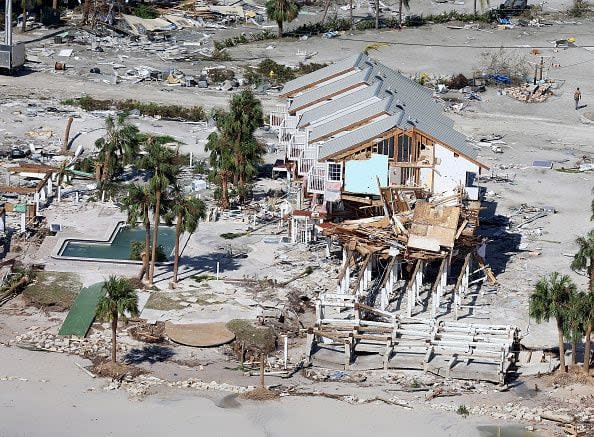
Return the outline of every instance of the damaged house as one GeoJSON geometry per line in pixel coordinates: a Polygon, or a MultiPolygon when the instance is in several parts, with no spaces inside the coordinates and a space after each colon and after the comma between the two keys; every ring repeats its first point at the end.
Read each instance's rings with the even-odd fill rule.
{"type": "Polygon", "coordinates": [[[336,288],[320,295],[315,326],[308,329],[307,354],[315,365],[349,368],[410,368],[428,371],[444,376],[502,382],[513,363],[518,331],[512,326],[473,322],[480,287],[496,286],[496,279],[485,261],[485,243],[476,233],[479,223],[480,201],[479,176],[486,166],[478,161],[476,152],[463,134],[457,132],[430,90],[363,54],[358,54],[288,82],[280,93],[288,100],[270,115],[270,122],[286,152],[285,167],[288,177],[300,181],[297,207],[292,211],[289,230],[292,242],[308,242],[325,237],[328,249],[337,245],[342,249],[342,260],[336,280],[336,288]]]}

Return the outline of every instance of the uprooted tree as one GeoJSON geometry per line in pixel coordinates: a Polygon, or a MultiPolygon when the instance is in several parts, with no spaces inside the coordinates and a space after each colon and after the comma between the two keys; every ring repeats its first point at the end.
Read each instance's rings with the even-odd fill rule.
{"type": "Polygon", "coordinates": [[[270,326],[260,325],[255,325],[251,320],[235,319],[227,323],[227,328],[236,335],[236,341],[242,346],[242,362],[244,351],[256,351],[260,356],[260,386],[264,389],[264,372],[265,362],[267,355],[276,349],[276,335],[274,331],[270,326]]]}

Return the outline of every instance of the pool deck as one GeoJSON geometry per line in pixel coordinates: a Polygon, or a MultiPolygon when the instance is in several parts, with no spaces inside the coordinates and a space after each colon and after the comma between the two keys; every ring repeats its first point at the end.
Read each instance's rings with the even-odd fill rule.
{"type": "MultiPolygon", "coordinates": [[[[28,261],[34,263],[45,264],[47,270],[80,273],[84,286],[90,285],[103,280],[110,274],[120,275],[129,277],[135,275],[140,269],[141,262],[128,260],[90,259],[59,256],[59,251],[65,241],[74,239],[79,240],[108,241],[119,223],[126,221],[126,214],[115,205],[107,203],[98,203],[61,205],[57,208],[51,208],[44,211],[48,217],[48,223],[58,223],[62,225],[62,230],[55,236],[47,236],[37,251],[28,261]]],[[[157,263],[155,277],[159,276],[159,281],[165,283],[171,269],[172,262],[157,263]]],[[[188,235],[183,235],[181,243],[182,252],[186,244],[188,235]]]]}

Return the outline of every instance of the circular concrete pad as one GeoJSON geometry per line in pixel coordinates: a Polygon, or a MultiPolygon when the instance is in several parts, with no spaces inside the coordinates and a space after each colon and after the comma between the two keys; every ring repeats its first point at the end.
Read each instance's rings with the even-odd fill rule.
{"type": "Polygon", "coordinates": [[[210,347],[219,346],[231,342],[236,336],[226,328],[225,323],[206,323],[176,324],[165,322],[165,332],[169,339],[177,343],[189,346],[200,347],[210,347]]]}

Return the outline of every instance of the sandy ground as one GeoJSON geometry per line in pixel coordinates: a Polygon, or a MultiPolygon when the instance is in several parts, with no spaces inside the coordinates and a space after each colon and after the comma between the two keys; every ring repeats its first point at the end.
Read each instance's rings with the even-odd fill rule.
{"type": "Polygon", "coordinates": [[[1,347],[2,358],[0,362],[0,375],[23,379],[0,381],[0,417],[2,421],[0,436],[55,436],[84,434],[89,436],[128,435],[162,436],[167,435],[189,436],[206,429],[211,436],[226,436],[240,434],[248,437],[265,436],[300,436],[323,429],[326,436],[356,435],[370,432],[379,436],[394,436],[396,422],[398,433],[414,433],[420,436],[479,436],[476,426],[489,423],[477,418],[462,419],[454,414],[441,414],[430,411],[416,411],[412,414],[406,410],[379,404],[351,406],[340,402],[321,398],[290,398],[264,403],[241,401],[232,408],[224,408],[223,394],[200,393],[196,394],[172,390],[161,392],[142,401],[129,401],[124,392],[106,392],[102,390],[103,380],[92,379],[74,366],[73,361],[85,364],[83,360],[55,354],[43,354],[43,367],[38,364],[39,354],[18,349],[1,347]]]}
{"type": "MultiPolygon", "coordinates": [[[[592,173],[564,173],[555,171],[563,166],[573,166],[581,157],[594,155],[594,126],[581,123],[580,115],[592,109],[594,53],[583,47],[594,47],[594,24],[586,19],[580,25],[558,25],[541,28],[520,28],[504,31],[452,30],[440,25],[415,29],[347,34],[335,39],[311,38],[305,41],[266,42],[233,48],[232,55],[240,59],[273,58],[279,62],[294,63],[297,50],[318,51],[312,61],[329,62],[354,54],[376,39],[390,44],[371,54],[381,61],[410,75],[425,72],[436,74],[471,73],[480,62],[480,53],[487,47],[512,47],[528,55],[531,47],[540,47],[543,55],[550,56],[562,67],[548,69],[548,75],[565,82],[546,103],[526,105],[489,89],[481,102],[472,102],[468,111],[451,115],[460,131],[475,138],[494,133],[504,136],[503,154],[495,154],[488,147],[479,150],[480,159],[496,173],[508,175],[512,183],[487,182],[488,199],[499,215],[510,216],[523,202],[536,207],[552,206],[558,211],[529,225],[523,233],[509,229],[507,233],[492,235],[486,260],[493,265],[501,285],[493,295],[483,297],[487,306],[465,320],[514,323],[522,330],[523,344],[538,347],[555,345],[556,336],[553,324],[533,325],[527,315],[528,296],[538,278],[555,270],[571,275],[584,288],[587,280],[569,269],[570,256],[576,250],[573,240],[591,228],[589,207],[594,179],[592,173]],[[550,41],[576,35],[579,47],[555,51],[550,41]],[[572,97],[575,86],[582,88],[585,108],[575,112],[572,97]],[[552,170],[535,169],[530,164],[538,158],[555,162],[552,170]]],[[[54,354],[40,355],[14,348],[1,348],[0,375],[23,377],[29,381],[0,381],[6,388],[0,391],[2,418],[1,435],[48,435],[81,432],[96,435],[142,432],[148,435],[162,435],[172,429],[183,435],[206,429],[218,435],[242,432],[247,435],[304,435],[303,422],[330,435],[352,435],[371,430],[378,435],[394,435],[395,429],[420,435],[475,435],[480,419],[462,419],[457,415],[418,408],[411,412],[383,405],[349,405],[323,399],[287,399],[271,404],[242,403],[239,409],[220,409],[214,400],[172,391],[160,392],[139,404],[127,400],[125,393],[101,391],[102,382],[90,379],[71,364],[72,358],[54,354]]],[[[61,98],[89,94],[99,98],[127,98],[210,107],[225,105],[228,95],[221,92],[168,88],[156,84],[112,85],[45,71],[35,71],[16,77],[0,76],[2,138],[9,142],[35,127],[50,126],[59,138],[67,114],[27,116],[27,103],[43,98],[43,105],[58,105],[61,98]],[[22,106],[18,115],[9,102],[22,106]]],[[[219,233],[245,230],[246,223],[220,223],[202,225],[190,242],[184,264],[182,287],[190,289],[192,273],[211,273],[225,248],[219,233]]],[[[291,274],[274,265],[275,260],[261,237],[235,239],[232,244],[254,246],[248,257],[223,266],[224,272],[235,277],[256,275],[260,277],[291,274]]],[[[191,125],[135,118],[141,129],[168,133],[185,140],[185,150],[200,153],[206,132],[191,125]]],[[[91,147],[104,120],[78,111],[82,118],[77,118],[72,130],[83,133],[76,143],[91,147]]],[[[469,405],[513,401],[525,395],[521,391],[489,397],[488,392],[463,400],[469,405]]],[[[55,270],[80,271],[87,285],[112,270],[94,266],[88,269],[55,263],[55,270]]],[[[1,331],[7,337],[26,330],[32,319],[13,317],[1,331]]],[[[210,305],[198,318],[209,320],[234,314],[225,305],[210,305]]],[[[553,399],[570,400],[572,392],[547,392],[553,399]]],[[[280,101],[270,96],[262,96],[265,109],[269,110],[280,101]]],[[[181,63],[176,66],[190,74],[201,67],[181,63]]],[[[164,365],[154,370],[171,375],[175,370],[164,365]]],[[[553,8],[563,6],[563,1],[548,4],[553,8]]],[[[329,277],[310,287],[333,281],[329,277]]],[[[163,272],[163,288],[169,273],[163,272]]],[[[86,69],[85,62],[73,68],[86,69]]]]}

